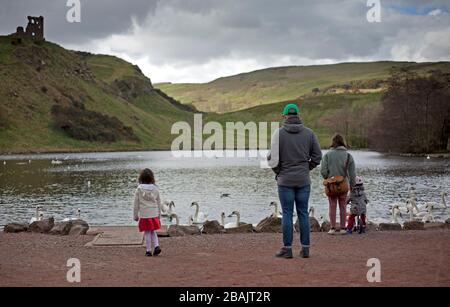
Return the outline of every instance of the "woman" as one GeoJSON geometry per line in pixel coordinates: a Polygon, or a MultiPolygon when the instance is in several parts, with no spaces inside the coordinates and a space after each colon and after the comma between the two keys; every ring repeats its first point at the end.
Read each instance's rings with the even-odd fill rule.
{"type": "MultiPolygon", "coordinates": [[[[335,176],[341,176],[346,178],[347,183],[350,182],[350,188],[354,186],[356,177],[355,170],[355,164],[352,155],[347,152],[345,141],[342,135],[338,134],[335,134],[332,139],[331,149],[323,158],[321,166],[321,173],[324,179],[325,179],[335,176]]],[[[329,203],[329,216],[331,225],[331,229],[328,233],[332,235],[336,233],[336,212],[337,206],[339,203],[340,223],[340,234],[346,234],[345,226],[346,222],[346,206],[347,192],[338,196],[328,197],[329,203]]]]}

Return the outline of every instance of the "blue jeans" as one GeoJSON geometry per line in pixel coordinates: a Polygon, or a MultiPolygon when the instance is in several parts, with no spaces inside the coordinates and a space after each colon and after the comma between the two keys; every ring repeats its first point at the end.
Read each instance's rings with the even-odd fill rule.
{"type": "Polygon", "coordinates": [[[297,214],[299,218],[300,240],[302,247],[310,247],[310,229],[308,209],[308,203],[310,195],[310,185],[307,186],[296,188],[282,186],[278,186],[278,192],[282,210],[282,219],[283,241],[285,247],[292,247],[293,235],[293,219],[294,201],[296,206],[297,214]]]}

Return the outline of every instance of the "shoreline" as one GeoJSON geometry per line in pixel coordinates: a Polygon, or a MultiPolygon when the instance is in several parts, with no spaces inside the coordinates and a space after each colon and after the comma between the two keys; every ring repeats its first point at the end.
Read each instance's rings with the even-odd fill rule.
{"type": "Polygon", "coordinates": [[[428,230],[401,232],[370,232],[365,235],[333,236],[323,233],[311,233],[311,256],[308,260],[299,257],[298,234],[294,235],[294,259],[280,259],[273,256],[282,245],[282,234],[265,233],[208,235],[181,237],[159,238],[163,253],[157,257],[145,257],[144,246],[128,247],[116,246],[94,247],[85,246],[94,236],[55,236],[29,233],[11,234],[0,233],[0,264],[0,286],[7,287],[22,286],[63,287],[82,286],[86,287],[117,286],[182,287],[188,285],[192,287],[270,287],[289,286],[293,287],[316,286],[431,286],[450,287],[450,230],[428,230]],[[79,259],[82,267],[80,284],[71,284],[66,281],[67,261],[70,257],[79,259]],[[371,257],[379,259],[381,264],[381,283],[371,283],[367,282],[368,261],[371,257]]]}
{"type": "MultiPolygon", "coordinates": [[[[0,157],[9,156],[43,155],[48,154],[71,154],[94,153],[109,153],[132,152],[162,152],[171,151],[171,148],[163,149],[157,148],[159,149],[126,149],[116,150],[104,149],[106,150],[96,149],[94,150],[84,149],[69,151],[26,151],[0,152],[0,157]]],[[[396,157],[419,158],[424,158],[428,157],[435,159],[450,159],[450,152],[428,153],[417,154],[411,153],[396,153],[382,152],[378,151],[368,148],[356,148],[354,149],[350,148],[349,151],[364,151],[368,152],[373,151],[388,156],[396,157]]],[[[232,150],[243,150],[245,149],[236,149],[236,148],[232,150]]],[[[261,150],[259,149],[251,149],[254,150],[261,150]]],[[[249,150],[247,147],[245,151],[249,150]]],[[[326,150],[329,148],[323,149],[321,150],[326,150]]],[[[228,148],[223,150],[229,150],[228,148]]],[[[192,153],[195,150],[191,150],[192,153]]],[[[266,149],[260,149],[263,150],[268,150],[266,149]]]]}

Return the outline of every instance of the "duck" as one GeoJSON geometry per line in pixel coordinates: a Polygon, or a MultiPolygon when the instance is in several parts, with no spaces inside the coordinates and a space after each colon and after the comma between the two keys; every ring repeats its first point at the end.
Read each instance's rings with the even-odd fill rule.
{"type": "Polygon", "coordinates": [[[41,208],[40,206],[36,206],[35,216],[30,218],[29,224],[33,224],[31,223],[42,220],[43,216],[44,215],[40,212],[41,208]]]}
{"type": "Polygon", "coordinates": [[[193,217],[193,224],[202,224],[206,221],[207,215],[199,210],[200,210],[199,204],[196,202],[192,202],[191,207],[196,207],[196,209],[195,213],[193,217]]]}
{"type": "Polygon", "coordinates": [[[81,220],[81,210],[79,207],[77,210],[76,217],[67,218],[63,219],[63,223],[64,222],[74,221],[81,220]]]}
{"type": "Polygon", "coordinates": [[[87,182],[87,187],[90,188],[91,186],[91,182],[89,179],[87,182]]]}
{"type": "Polygon", "coordinates": [[[279,212],[278,207],[278,203],[276,201],[272,201],[269,206],[269,207],[273,207],[274,208],[274,212],[269,216],[271,217],[282,218],[282,214],[279,212]]]}
{"type": "Polygon", "coordinates": [[[3,165],[6,165],[6,161],[3,161],[3,165]]]}
{"type": "Polygon", "coordinates": [[[220,199],[221,198],[229,197],[232,195],[228,193],[221,193],[220,199]]]}
{"type": "Polygon", "coordinates": [[[173,201],[164,201],[162,205],[161,216],[169,217],[175,211],[171,208],[175,207],[175,205],[173,201]]]}

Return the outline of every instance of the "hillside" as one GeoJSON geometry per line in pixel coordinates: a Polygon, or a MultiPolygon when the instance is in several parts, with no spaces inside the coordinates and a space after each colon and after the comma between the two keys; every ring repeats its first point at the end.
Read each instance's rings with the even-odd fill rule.
{"type": "Polygon", "coordinates": [[[311,95],[314,89],[319,90],[318,95],[339,93],[346,89],[358,89],[362,92],[380,92],[384,81],[390,74],[393,68],[409,69],[420,74],[433,70],[441,70],[445,72],[450,72],[450,62],[429,63],[387,62],[357,63],[347,63],[330,65],[287,67],[271,68],[219,79],[203,84],[176,84],[166,83],[156,84],[155,87],[159,88],[176,99],[193,105],[201,111],[222,113],[244,109],[255,106],[295,99],[305,95],[311,95]]]}
{"type": "Polygon", "coordinates": [[[50,42],[37,43],[26,39],[20,45],[12,45],[10,37],[0,35],[0,152],[86,151],[105,150],[165,149],[170,147],[171,139],[170,130],[172,123],[182,120],[191,122],[193,108],[179,103],[153,87],[151,81],[136,67],[116,57],[70,51],[50,42]]]}

